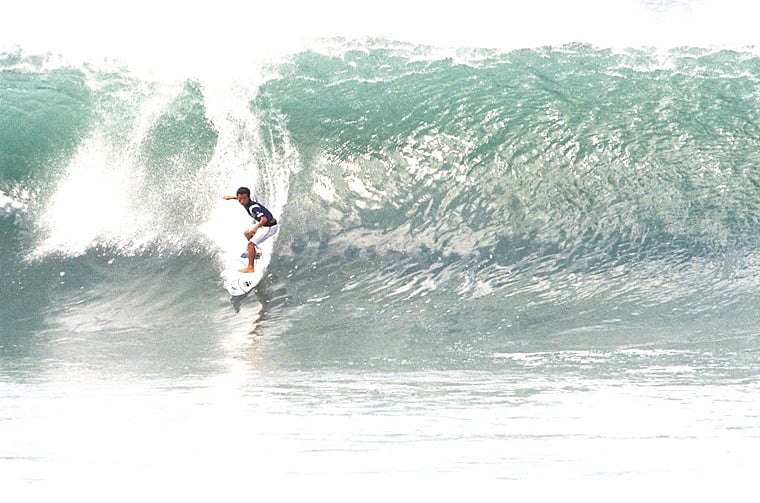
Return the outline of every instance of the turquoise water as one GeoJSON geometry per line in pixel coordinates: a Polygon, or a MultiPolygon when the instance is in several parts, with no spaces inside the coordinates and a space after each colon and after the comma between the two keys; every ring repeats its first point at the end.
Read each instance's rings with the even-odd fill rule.
{"type": "MultiPolygon", "coordinates": [[[[66,38],[58,55],[22,45],[0,52],[0,475],[23,501],[76,490],[86,500],[95,499],[130,480],[144,483],[116,494],[125,500],[143,496],[150,485],[162,496],[244,498],[254,485],[263,495],[309,495],[315,486],[350,498],[352,483],[382,484],[375,497],[398,496],[406,483],[420,494],[444,497],[507,485],[521,495],[557,494],[598,484],[588,496],[608,497],[624,486],[634,496],[652,496],[651,483],[672,482],[673,496],[746,489],[758,444],[760,139],[760,61],[753,46],[701,44],[602,43],[607,30],[591,30],[588,37],[536,44],[515,34],[504,44],[439,45],[404,38],[327,38],[239,60],[240,45],[215,66],[200,57],[147,70],[169,45],[145,52],[102,46],[114,59],[79,54],[66,38]],[[276,214],[283,227],[259,264],[266,273],[255,294],[233,304],[221,286],[221,274],[230,257],[240,253],[245,216],[237,204],[220,199],[245,184],[276,214]]],[[[695,19],[704,3],[644,2],[635,11],[659,19],[695,19]]],[[[582,27],[586,10],[569,17],[582,27]]],[[[419,35],[441,42],[433,28],[419,35]]]]}

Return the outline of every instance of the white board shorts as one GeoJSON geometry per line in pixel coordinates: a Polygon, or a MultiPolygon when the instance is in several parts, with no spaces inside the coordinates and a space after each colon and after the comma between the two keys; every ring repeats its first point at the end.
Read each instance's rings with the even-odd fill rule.
{"type": "Polygon", "coordinates": [[[277,224],[270,227],[260,227],[252,237],[249,241],[250,242],[257,246],[261,244],[261,243],[275,235],[278,231],[278,226],[277,224]]]}

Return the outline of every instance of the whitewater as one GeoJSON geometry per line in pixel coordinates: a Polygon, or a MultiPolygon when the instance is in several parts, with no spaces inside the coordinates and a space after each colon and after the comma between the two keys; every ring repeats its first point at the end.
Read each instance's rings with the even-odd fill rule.
{"type": "Polygon", "coordinates": [[[13,501],[40,501],[63,496],[85,501],[293,499],[318,495],[338,500],[435,499],[542,499],[742,498],[752,489],[760,438],[760,67],[756,4],[737,1],[600,1],[515,3],[394,1],[362,6],[338,0],[258,6],[231,1],[121,4],[112,12],[88,0],[59,3],[32,0],[9,7],[0,20],[0,484],[13,501]],[[246,246],[241,232],[252,225],[238,202],[221,199],[244,185],[273,212],[282,227],[256,264],[262,278],[254,294],[233,301],[222,287],[222,274],[246,246]]]}

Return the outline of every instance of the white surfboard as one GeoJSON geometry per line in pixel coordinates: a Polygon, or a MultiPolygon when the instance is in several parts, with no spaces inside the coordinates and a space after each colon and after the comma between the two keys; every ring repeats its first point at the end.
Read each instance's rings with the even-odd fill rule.
{"type": "MultiPolygon", "coordinates": [[[[224,286],[230,295],[234,297],[247,295],[257,286],[263,275],[259,270],[251,273],[244,273],[240,272],[236,269],[232,268],[223,272],[224,286]]],[[[238,262],[240,268],[247,266],[247,253],[243,253],[239,258],[238,262]]],[[[256,259],[262,255],[258,253],[256,259]]]]}

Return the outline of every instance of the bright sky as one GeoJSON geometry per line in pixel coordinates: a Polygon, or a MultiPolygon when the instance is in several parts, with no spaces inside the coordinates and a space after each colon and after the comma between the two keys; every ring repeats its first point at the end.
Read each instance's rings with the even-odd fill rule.
{"type": "Polygon", "coordinates": [[[99,0],[25,0],[3,8],[0,24],[0,50],[17,45],[29,51],[56,51],[77,57],[114,57],[120,59],[148,58],[178,62],[228,58],[239,63],[241,57],[297,49],[302,41],[325,36],[342,35],[350,37],[375,36],[446,46],[514,47],[564,43],[575,41],[606,45],[696,45],[694,38],[708,44],[760,45],[756,23],[760,16],[760,2],[753,0],[525,0],[517,1],[469,0],[456,2],[437,0],[385,0],[373,2],[357,2],[353,0],[281,0],[263,3],[235,0],[189,0],[185,2],[154,0],[122,0],[121,5],[99,0]]]}

